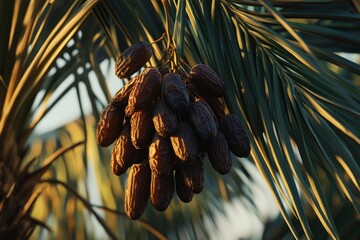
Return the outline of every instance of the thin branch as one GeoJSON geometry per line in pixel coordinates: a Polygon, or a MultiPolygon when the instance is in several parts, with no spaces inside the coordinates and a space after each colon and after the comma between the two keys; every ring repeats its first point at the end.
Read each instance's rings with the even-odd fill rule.
{"type": "Polygon", "coordinates": [[[310,55],[312,55],[312,53],[310,49],[307,45],[302,39],[286,21],[271,5],[267,0],[259,0],[266,9],[266,10],[270,12],[277,21],[290,33],[290,35],[294,37],[300,44],[304,51],[310,55]]]}
{"type": "Polygon", "coordinates": [[[164,32],[161,37],[150,43],[147,45],[151,45],[163,40],[167,34],[167,32],[164,32]]]}
{"type": "Polygon", "coordinates": [[[45,223],[41,221],[30,216],[26,219],[28,220],[33,224],[40,226],[45,229],[49,231],[51,234],[52,230],[46,223],[45,223]]]}
{"type": "Polygon", "coordinates": [[[170,24],[169,7],[169,5],[168,0],[162,0],[162,3],[165,11],[166,19],[166,25],[165,27],[168,39],[168,48],[174,46],[170,24]]]}
{"type": "Polygon", "coordinates": [[[64,187],[66,189],[82,202],[85,207],[91,212],[102,226],[109,236],[113,239],[118,239],[116,236],[104,221],[94,209],[93,209],[91,204],[84,198],[74,190],[66,184],[66,183],[56,179],[44,179],[46,180],[41,180],[40,183],[46,183],[56,185],[60,185],[64,187]]]}
{"type": "MultiPolygon", "coordinates": [[[[155,236],[159,239],[162,240],[167,240],[168,238],[161,233],[156,229],[144,220],[139,219],[135,221],[137,222],[145,228],[155,236]]],[[[127,217],[127,215],[123,212],[117,210],[111,209],[107,207],[98,205],[95,205],[91,204],[93,208],[94,207],[95,207],[118,215],[127,217]]]]}

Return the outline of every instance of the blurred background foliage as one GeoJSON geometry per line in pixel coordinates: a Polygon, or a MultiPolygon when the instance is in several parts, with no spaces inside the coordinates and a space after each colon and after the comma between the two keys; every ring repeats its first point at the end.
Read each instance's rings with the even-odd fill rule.
{"type": "MultiPolygon", "coordinates": [[[[257,214],[265,226],[264,239],[295,238],[322,239],[326,238],[359,239],[360,233],[354,227],[360,225],[360,170],[359,166],[360,72],[358,61],[351,61],[342,56],[347,53],[358,55],[360,50],[360,7],[357,1],[320,0],[316,1],[223,0],[201,1],[169,0],[170,27],[177,52],[189,66],[202,62],[214,68],[224,79],[227,85],[226,103],[228,108],[240,117],[251,140],[252,151],[249,159],[234,158],[234,167],[228,176],[219,176],[206,164],[206,188],[188,204],[183,204],[175,197],[166,213],[155,212],[149,205],[141,221],[131,221],[123,213],[124,186],[127,176],[117,177],[112,174],[109,166],[111,147],[103,149],[96,144],[94,131],[100,113],[117,89],[109,89],[109,75],[114,74],[99,67],[104,61],[111,67],[119,54],[134,42],[141,40],[152,42],[162,36],[165,31],[165,13],[161,0],[148,1],[78,0],[0,1],[0,190],[0,238],[21,238],[94,239],[102,237],[125,239],[167,238],[174,239],[210,239],[217,225],[216,216],[224,213],[225,202],[239,199],[248,210],[257,214]],[[34,130],[64,97],[72,92],[76,92],[77,100],[63,112],[71,112],[76,108],[80,109],[80,118],[53,131],[39,134],[34,130]],[[254,188],[253,165],[258,169],[280,210],[280,216],[275,219],[263,218],[254,203],[254,188]],[[82,98],[90,103],[92,112],[86,112],[82,98]]],[[[152,45],[154,54],[148,65],[156,66],[167,53],[167,40],[152,45]]]]}

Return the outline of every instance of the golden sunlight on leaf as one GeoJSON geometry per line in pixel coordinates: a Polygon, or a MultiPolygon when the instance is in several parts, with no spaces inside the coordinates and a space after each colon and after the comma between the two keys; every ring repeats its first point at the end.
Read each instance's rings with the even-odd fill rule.
{"type": "MultiPolygon", "coordinates": [[[[211,239],[225,232],[224,239],[242,238],[283,239],[359,239],[360,185],[359,147],[360,143],[359,126],[360,108],[359,93],[360,15],[357,1],[317,0],[309,1],[183,0],[122,1],[112,0],[58,0],[0,1],[0,141],[0,239],[107,239],[211,239]],[[183,203],[175,192],[165,212],[155,211],[149,200],[140,220],[130,220],[124,210],[125,189],[128,173],[118,176],[113,174],[115,159],[110,166],[114,144],[104,148],[97,143],[97,124],[109,102],[120,109],[113,95],[130,80],[130,75],[121,79],[116,78],[115,61],[132,43],[145,40],[153,55],[134,74],[141,72],[147,66],[158,67],[160,79],[168,72],[181,73],[180,81],[192,104],[201,96],[206,103],[219,100],[219,111],[212,116],[213,130],[221,130],[220,115],[233,113],[243,127],[242,133],[247,136],[247,145],[251,151],[248,157],[232,157],[232,170],[225,176],[220,176],[213,170],[208,154],[208,144],[201,142],[204,176],[204,190],[199,194],[195,194],[193,182],[188,180],[187,192],[192,194],[190,203],[183,203]],[[274,200],[279,217],[273,218],[263,212],[264,206],[257,207],[256,190],[260,177],[269,191],[266,200],[274,200]],[[193,83],[198,81],[192,65],[205,64],[217,74],[193,87],[193,83]],[[202,92],[212,80],[221,78],[223,93],[214,100],[207,90],[202,92]],[[240,226],[251,226],[245,233],[237,231],[240,226]],[[231,215],[226,206],[233,205],[231,215]],[[244,211],[238,216],[237,208],[244,211]],[[258,227],[253,218],[260,222],[258,227]]],[[[188,121],[188,111],[176,115],[176,121],[188,121]]],[[[118,129],[132,117],[127,116],[116,122],[118,129]]],[[[146,104],[164,98],[165,89],[146,104]]],[[[184,166],[172,163],[171,172],[184,166]]],[[[131,101],[138,98],[131,89],[131,101]]],[[[141,161],[148,157],[146,151],[141,161]]],[[[147,96],[155,92],[149,90],[147,96]]],[[[210,106],[209,111],[217,107],[210,106]]]]}

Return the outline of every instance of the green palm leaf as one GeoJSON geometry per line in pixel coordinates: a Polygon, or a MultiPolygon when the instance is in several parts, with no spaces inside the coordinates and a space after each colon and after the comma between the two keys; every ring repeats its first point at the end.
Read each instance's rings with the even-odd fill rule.
{"type": "MultiPolygon", "coordinates": [[[[355,219],[360,209],[360,170],[358,161],[360,137],[358,122],[360,116],[359,65],[342,57],[344,53],[359,53],[359,39],[360,27],[359,6],[356,1],[275,1],[223,0],[201,1],[169,0],[169,14],[167,19],[161,1],[138,1],[90,0],[86,1],[18,1],[0,3],[0,52],[7,57],[0,58],[0,177],[1,188],[0,211],[7,202],[5,196],[12,196],[15,182],[11,176],[17,176],[23,170],[35,173],[51,153],[74,142],[85,140],[85,147],[74,149],[62,155],[62,161],[57,160],[44,175],[50,185],[45,189],[26,191],[30,196],[20,203],[27,207],[27,220],[34,225],[24,225],[18,236],[30,236],[36,224],[44,227],[53,221],[67,232],[56,231],[47,236],[68,238],[96,236],[96,232],[87,221],[89,214],[93,214],[111,237],[151,238],[150,233],[155,231],[140,222],[132,222],[122,216],[125,177],[115,178],[107,167],[111,149],[101,149],[96,145],[94,127],[101,111],[110,99],[113,89],[109,89],[105,75],[99,64],[105,60],[114,65],[113,59],[131,44],[139,40],[153,42],[169,29],[178,54],[188,66],[203,62],[215,69],[227,83],[226,106],[239,116],[251,140],[252,151],[248,161],[256,166],[272,193],[285,223],[294,237],[316,238],[326,236],[337,238],[350,236],[341,220],[345,217],[334,210],[334,198],[343,203],[346,212],[355,212],[348,225],[357,224],[355,219]],[[40,142],[32,131],[71,90],[75,90],[81,115],[80,120],[52,133],[41,136],[40,142]],[[82,103],[84,86],[94,117],[87,117],[82,103]],[[90,81],[89,72],[95,73],[102,93],[98,93],[90,81]],[[97,209],[93,198],[94,190],[107,211],[97,209]],[[31,142],[31,151],[26,154],[25,147],[31,142]],[[41,210],[28,215],[31,209],[41,210]],[[88,176],[94,177],[89,183],[88,176]],[[113,233],[113,229],[122,229],[113,233]]],[[[156,220],[152,225],[171,238],[186,236],[190,239],[210,237],[204,220],[205,216],[214,219],[222,210],[222,203],[217,196],[222,196],[224,201],[244,196],[251,202],[249,183],[253,181],[248,172],[247,159],[234,158],[234,168],[228,176],[220,177],[206,165],[206,190],[187,205],[174,200],[167,212],[160,214],[148,207],[143,219],[156,220]]],[[[154,55],[149,64],[155,66],[161,63],[168,47],[165,40],[152,44],[154,55]]],[[[43,229],[36,228],[34,235],[45,234],[43,229]]],[[[36,183],[30,183],[29,189],[35,189],[36,183]]],[[[7,230],[0,227],[0,234],[7,230]]],[[[4,217],[0,225],[5,226],[4,217]]],[[[356,239],[356,231],[351,236],[356,239]]]]}
{"type": "MultiPolygon", "coordinates": [[[[355,197],[359,189],[356,181],[349,182],[342,176],[359,176],[359,168],[354,159],[358,149],[353,145],[359,143],[359,134],[354,124],[359,113],[358,86],[354,81],[356,77],[345,68],[358,67],[341,58],[331,57],[331,63],[340,66],[343,74],[338,74],[327,68],[329,59],[317,54],[318,46],[314,50],[310,40],[318,36],[306,37],[308,33],[316,34],[323,39],[345,43],[346,47],[336,50],[356,52],[359,44],[351,31],[357,32],[358,24],[350,23],[344,31],[331,29],[337,25],[344,24],[353,16],[351,5],[335,3],[329,2],[329,6],[323,10],[328,15],[322,14],[321,20],[328,19],[330,23],[309,24],[308,17],[302,19],[306,24],[300,23],[302,8],[310,7],[309,3],[288,4],[280,1],[275,7],[265,0],[253,8],[250,2],[213,1],[211,5],[208,1],[201,3],[194,1],[186,5],[186,12],[189,19],[185,28],[185,37],[184,56],[190,64],[201,61],[215,68],[233,88],[228,93],[227,101],[230,108],[242,115],[253,138],[253,159],[276,195],[281,209],[285,207],[283,201],[297,217],[309,239],[313,235],[306,219],[302,200],[296,188],[296,184],[300,185],[301,190],[329,234],[336,238],[337,232],[315,168],[321,168],[329,173],[330,178],[340,191],[344,191],[357,210],[359,202],[355,197]],[[353,168],[339,166],[336,156],[342,152],[347,154],[341,156],[343,166],[350,164],[353,168]],[[350,13],[345,18],[339,18],[339,9],[345,9],[350,13]],[[302,165],[295,157],[294,144],[299,149],[302,165]],[[347,151],[340,150],[328,152],[328,146],[340,146],[347,151]],[[284,18],[283,14],[295,16],[296,21],[284,18]],[[238,40],[235,46],[231,40],[238,40]],[[344,141],[354,141],[349,145],[344,141]],[[344,72],[351,76],[345,78],[344,72]],[[356,188],[349,189],[349,184],[356,188]],[[260,18],[260,13],[266,17],[260,18]]],[[[284,218],[289,219],[289,215],[282,211],[284,218]]],[[[294,235],[298,234],[293,230],[294,235]]]]}

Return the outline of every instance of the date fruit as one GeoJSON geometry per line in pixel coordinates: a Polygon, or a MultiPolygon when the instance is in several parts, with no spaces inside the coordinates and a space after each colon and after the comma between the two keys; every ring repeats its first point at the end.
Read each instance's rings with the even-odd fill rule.
{"type": "Polygon", "coordinates": [[[131,140],[133,144],[136,149],[146,149],[149,145],[151,141],[153,135],[155,131],[154,128],[152,120],[152,111],[145,109],[134,113],[131,117],[130,121],[131,127],[131,140]]]}
{"type": "Polygon", "coordinates": [[[135,83],[138,76],[136,76],[136,77],[122,87],[114,96],[112,100],[112,103],[115,105],[119,106],[123,106],[125,107],[127,105],[130,94],[133,87],[135,83]]]}
{"type": "Polygon", "coordinates": [[[191,124],[187,122],[181,122],[178,126],[177,130],[176,131],[170,138],[173,149],[175,154],[182,163],[189,163],[197,157],[198,151],[198,143],[195,131],[191,124]]]}
{"type": "Polygon", "coordinates": [[[186,166],[182,166],[182,172],[185,184],[193,193],[198,194],[202,191],[204,184],[205,179],[204,174],[204,166],[203,161],[199,155],[196,160],[190,165],[186,166]]]}
{"type": "Polygon", "coordinates": [[[161,136],[164,137],[168,137],[175,132],[176,128],[177,128],[178,122],[176,114],[169,108],[164,100],[160,99],[156,101],[156,102],[153,109],[153,116],[152,120],[157,133],[161,136]]]}
{"type": "Polygon", "coordinates": [[[192,199],[194,194],[190,189],[185,182],[184,173],[183,175],[182,168],[180,167],[175,170],[175,174],[176,190],[177,195],[182,202],[187,203],[191,202],[192,199]]]}
{"type": "Polygon", "coordinates": [[[168,73],[163,77],[162,84],[162,92],[167,103],[170,107],[172,109],[176,112],[182,113],[187,111],[190,105],[190,99],[188,91],[183,81],[179,75],[175,73],[168,73]]]}
{"type": "Polygon", "coordinates": [[[123,124],[124,118],[124,109],[121,107],[115,106],[114,104],[110,103],[108,105],[103,111],[98,122],[96,132],[96,139],[99,145],[103,147],[107,147],[113,143],[119,135],[123,124]]]}
{"type": "Polygon", "coordinates": [[[170,175],[166,176],[161,176],[156,174],[152,174],[151,177],[150,198],[151,203],[156,210],[161,211],[165,211],[169,205],[173,197],[173,195],[175,191],[174,181],[174,177],[172,173],[170,175]]]}
{"type": "Polygon", "coordinates": [[[204,100],[200,99],[198,101],[192,102],[189,111],[189,115],[191,122],[199,137],[204,141],[212,138],[216,136],[217,130],[217,120],[214,114],[211,109],[204,100]]]}
{"type": "Polygon", "coordinates": [[[210,97],[221,97],[225,95],[226,90],[225,83],[223,79],[219,77],[217,73],[207,65],[203,64],[197,64],[191,68],[190,74],[189,79],[190,77],[190,83],[194,83],[196,87],[197,87],[202,90],[200,91],[210,97]]]}
{"type": "Polygon", "coordinates": [[[115,161],[119,164],[121,168],[128,168],[138,159],[139,155],[139,150],[135,149],[131,141],[130,131],[130,124],[126,123],[123,127],[120,134],[119,138],[116,141],[114,147],[112,151],[112,161],[116,160],[115,161]]]}
{"type": "Polygon", "coordinates": [[[115,74],[118,78],[122,79],[123,78],[130,78],[136,71],[140,70],[151,57],[152,53],[152,48],[147,43],[143,41],[140,41],[135,43],[124,51],[122,53],[118,58],[115,65],[115,74]]]}
{"type": "Polygon", "coordinates": [[[139,219],[143,213],[147,205],[150,194],[151,172],[148,163],[143,163],[141,164],[134,164],[131,168],[128,177],[125,190],[125,200],[124,205],[125,211],[128,216],[129,217],[134,220],[139,219]]]}
{"type": "Polygon", "coordinates": [[[216,137],[210,140],[209,139],[207,154],[208,152],[208,157],[214,170],[223,175],[227,174],[230,170],[232,165],[232,160],[230,154],[230,152],[227,141],[223,133],[219,130],[218,131],[216,137]]]}
{"type": "Polygon", "coordinates": [[[173,161],[173,151],[170,139],[168,138],[164,138],[155,133],[149,148],[149,163],[153,174],[155,174],[165,176],[169,175],[172,171],[173,161]]]}
{"type": "Polygon", "coordinates": [[[235,155],[239,157],[247,157],[250,153],[251,148],[249,139],[239,118],[239,117],[232,113],[229,113],[221,118],[220,121],[220,127],[226,138],[229,146],[230,151],[235,155]]]}
{"type": "Polygon", "coordinates": [[[127,108],[132,109],[133,113],[139,110],[144,109],[152,105],[155,98],[159,96],[161,83],[161,76],[159,71],[155,68],[147,68],[138,76],[130,93],[127,108]]]}

